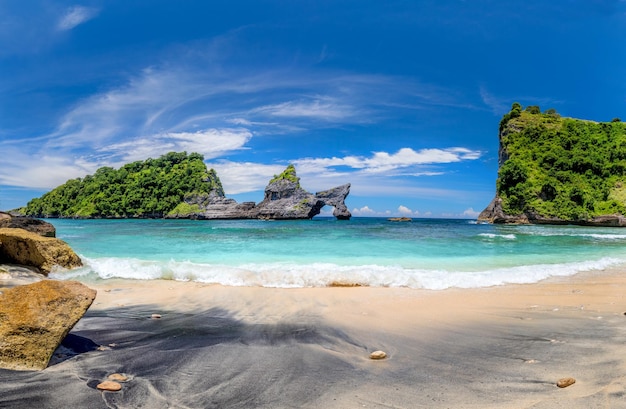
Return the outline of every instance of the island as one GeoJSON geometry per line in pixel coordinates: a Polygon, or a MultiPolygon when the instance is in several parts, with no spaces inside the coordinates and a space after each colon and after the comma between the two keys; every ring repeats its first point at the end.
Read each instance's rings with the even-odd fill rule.
{"type": "Polygon", "coordinates": [[[538,106],[529,106],[524,109],[519,103],[514,103],[510,112],[504,115],[500,123],[499,136],[499,166],[495,197],[478,218],[478,222],[525,224],[568,224],[598,226],[626,226],[626,125],[616,118],[609,122],[600,122],[562,117],[552,108],[542,113],[538,106]]]}
{"type": "Polygon", "coordinates": [[[294,166],[290,165],[280,174],[273,177],[266,186],[263,199],[260,203],[250,202],[239,203],[233,199],[226,197],[220,180],[214,169],[207,169],[202,155],[197,153],[171,152],[158,158],[134,162],[117,169],[102,167],[92,175],[70,180],[38,198],[32,200],[17,212],[23,215],[40,218],[175,218],[198,219],[261,219],[284,220],[310,219],[319,214],[324,206],[334,206],[333,215],[340,220],[350,220],[351,214],[344,202],[350,191],[350,183],[313,194],[302,188],[294,166]]]}

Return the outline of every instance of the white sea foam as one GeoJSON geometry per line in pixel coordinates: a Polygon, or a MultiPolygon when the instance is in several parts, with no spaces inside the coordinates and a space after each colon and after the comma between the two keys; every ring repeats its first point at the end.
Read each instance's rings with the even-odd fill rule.
{"type": "Polygon", "coordinates": [[[130,258],[83,258],[86,266],[81,269],[52,273],[51,277],[63,279],[97,278],[101,279],[120,278],[142,280],[167,279],[183,281],[193,281],[231,286],[256,286],[286,288],[323,287],[337,283],[379,287],[403,287],[439,290],[453,287],[464,288],[474,288],[516,283],[531,283],[555,276],[567,276],[585,271],[600,270],[626,262],[626,260],[606,257],[595,261],[548,264],[526,265],[507,268],[498,268],[481,271],[454,271],[407,268],[396,266],[364,265],[342,266],[330,263],[297,264],[287,263],[245,264],[234,266],[172,261],[165,262],[147,261],[130,258]]]}
{"type": "Polygon", "coordinates": [[[481,233],[477,235],[479,236],[494,239],[500,238],[508,240],[514,240],[517,238],[515,234],[503,234],[485,233],[481,233]]]}

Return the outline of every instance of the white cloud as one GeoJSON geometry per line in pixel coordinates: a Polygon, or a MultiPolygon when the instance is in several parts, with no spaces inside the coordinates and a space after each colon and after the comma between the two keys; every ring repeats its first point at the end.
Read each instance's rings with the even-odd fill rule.
{"type": "Polygon", "coordinates": [[[285,166],[279,165],[269,165],[247,162],[217,161],[219,162],[208,162],[207,166],[216,170],[226,194],[229,195],[264,190],[269,181],[273,176],[281,173],[285,168],[285,166]]]}
{"type": "Polygon", "coordinates": [[[474,209],[470,207],[464,211],[463,210],[462,216],[464,217],[473,218],[477,218],[480,213],[480,212],[474,210],[474,209]]]}
{"type": "Polygon", "coordinates": [[[110,145],[99,151],[122,159],[126,162],[145,159],[149,157],[157,157],[171,151],[182,151],[202,153],[206,159],[211,159],[232,151],[243,149],[245,145],[252,137],[252,133],[246,129],[241,128],[235,129],[211,129],[195,132],[173,132],[135,139],[110,145]]]}
{"type": "Polygon", "coordinates": [[[401,205],[400,205],[397,210],[400,214],[405,215],[410,215],[417,214],[420,212],[414,212],[409,208],[405,206],[401,205]]]}
{"type": "Polygon", "coordinates": [[[96,163],[84,160],[84,158],[78,158],[41,154],[35,157],[7,147],[3,153],[3,166],[0,167],[0,185],[18,186],[28,188],[46,189],[55,187],[71,179],[94,173],[100,165],[96,163]]]}
{"type": "Polygon", "coordinates": [[[365,207],[358,208],[354,208],[351,212],[353,216],[372,216],[376,214],[376,212],[368,207],[369,206],[363,206],[365,207]]]}
{"type": "Polygon", "coordinates": [[[70,30],[81,24],[82,24],[94,18],[99,13],[98,9],[94,8],[79,6],[74,6],[67,9],[65,13],[58,22],[57,26],[59,30],[70,30]]]}
{"type": "MultiPolygon", "coordinates": [[[[350,168],[362,170],[369,173],[383,173],[394,169],[436,164],[452,163],[467,160],[475,160],[481,157],[482,152],[460,147],[453,147],[445,149],[423,149],[416,151],[410,148],[403,148],[395,153],[391,154],[387,152],[374,152],[371,157],[356,156],[352,156],[325,158],[311,158],[299,159],[293,162],[298,166],[302,167],[310,171],[314,169],[326,169],[332,167],[346,166],[350,168]]],[[[421,175],[429,175],[427,171],[421,175]]],[[[440,174],[438,171],[430,174],[440,174]]]]}
{"type": "Polygon", "coordinates": [[[322,120],[330,122],[341,121],[351,118],[356,120],[354,111],[352,107],[329,97],[325,98],[318,97],[310,100],[304,100],[290,101],[272,105],[268,105],[257,108],[250,112],[255,114],[259,113],[276,117],[300,118],[304,118],[322,120]]]}

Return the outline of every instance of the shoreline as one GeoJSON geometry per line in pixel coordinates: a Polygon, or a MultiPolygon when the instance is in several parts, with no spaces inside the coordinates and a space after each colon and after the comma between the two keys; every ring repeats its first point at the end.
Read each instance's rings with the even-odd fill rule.
{"type": "Polygon", "coordinates": [[[47,401],[47,407],[181,407],[191,408],[222,407],[288,407],[505,408],[568,408],[619,407],[626,394],[626,358],[622,358],[626,341],[626,276],[618,269],[551,278],[534,284],[512,284],[488,288],[435,290],[359,287],[294,288],[235,287],[163,280],[140,281],[115,279],[86,284],[99,292],[90,309],[69,334],[101,346],[50,366],[40,373],[0,371],[0,407],[30,408],[34,402],[47,401]],[[94,385],[116,372],[130,376],[120,392],[99,392],[94,385]],[[574,377],[577,383],[562,390],[555,383],[563,377],[574,377]],[[384,350],[389,356],[381,361],[369,360],[369,352],[384,350]]]}

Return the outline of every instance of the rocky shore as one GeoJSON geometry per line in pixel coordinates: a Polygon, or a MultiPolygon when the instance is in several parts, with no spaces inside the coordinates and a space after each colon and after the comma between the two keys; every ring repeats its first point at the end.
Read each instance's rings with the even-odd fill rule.
{"type": "Polygon", "coordinates": [[[12,216],[6,213],[0,213],[0,226],[9,226],[0,228],[0,368],[16,370],[41,370],[47,367],[54,352],[64,340],[71,329],[85,313],[95,298],[96,292],[83,284],[73,281],[56,281],[45,279],[49,272],[56,268],[71,269],[82,265],[81,260],[66,243],[54,237],[55,231],[53,226],[43,221],[12,216]]]}

